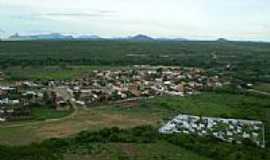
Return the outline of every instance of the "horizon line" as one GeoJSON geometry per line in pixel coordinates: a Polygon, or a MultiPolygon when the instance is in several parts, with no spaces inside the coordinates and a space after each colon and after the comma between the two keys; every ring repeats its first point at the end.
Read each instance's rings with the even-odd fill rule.
{"type": "MultiPolygon", "coordinates": [[[[99,34],[95,34],[85,33],[87,34],[79,33],[71,33],[51,32],[31,33],[23,33],[16,32],[9,34],[3,38],[2,39],[0,35],[0,40],[8,41],[10,38],[10,37],[15,35],[18,34],[18,36],[32,36],[43,35],[58,34],[66,36],[72,36],[75,40],[80,38],[80,36],[95,36],[99,37],[95,39],[103,39],[107,40],[118,39],[125,39],[134,37],[140,35],[146,36],[153,39],[153,40],[164,39],[172,40],[181,39],[189,41],[217,41],[223,39],[225,40],[223,41],[228,41],[251,42],[255,42],[270,43],[270,40],[253,40],[245,38],[228,38],[225,36],[218,37],[218,36],[173,36],[157,36],[141,33],[127,35],[109,36],[100,36],[99,34]]],[[[23,41],[30,41],[28,40],[20,40],[23,41]]]]}

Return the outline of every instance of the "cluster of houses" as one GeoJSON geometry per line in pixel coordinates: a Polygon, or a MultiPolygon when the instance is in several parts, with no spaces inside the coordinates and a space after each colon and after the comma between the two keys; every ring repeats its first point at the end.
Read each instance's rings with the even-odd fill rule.
{"type": "Polygon", "coordinates": [[[96,70],[80,79],[73,81],[64,85],[69,85],[71,90],[72,90],[77,101],[87,105],[88,104],[101,103],[99,102],[119,100],[137,97],[168,96],[179,96],[190,95],[195,94],[202,90],[218,87],[222,86],[223,84],[218,76],[211,76],[209,77],[205,71],[201,69],[193,68],[167,67],[160,66],[156,67],[148,66],[135,66],[134,68],[127,70],[96,70]]]}
{"type": "Polygon", "coordinates": [[[2,121],[19,119],[23,119],[28,118],[28,116],[30,115],[30,111],[26,106],[25,108],[23,104],[22,106],[22,101],[17,97],[21,96],[17,94],[17,89],[12,87],[10,87],[0,86],[0,122],[2,121]]]}
{"type": "MultiPolygon", "coordinates": [[[[35,81],[21,81],[11,86],[0,86],[0,121],[3,121],[14,115],[18,116],[16,108],[28,111],[28,109],[23,109],[33,104],[40,104],[51,103],[58,110],[69,110],[71,104],[76,103],[79,105],[89,106],[92,104],[101,103],[139,97],[168,96],[182,96],[195,94],[203,90],[222,86],[223,84],[221,80],[218,76],[209,76],[204,70],[196,68],[166,67],[162,66],[135,66],[129,69],[99,70],[95,70],[77,79],[71,80],[67,80],[35,81]]],[[[26,117],[29,113],[29,112],[21,114],[21,117],[26,117]]]]}
{"type": "Polygon", "coordinates": [[[33,104],[44,104],[44,94],[46,90],[45,88],[42,89],[38,87],[35,83],[25,81],[27,82],[16,82],[15,84],[9,85],[0,85],[0,121],[12,120],[31,119],[31,107],[29,107],[33,104]]]}
{"type": "Polygon", "coordinates": [[[58,91],[53,88],[48,88],[46,84],[32,82],[28,81],[24,81],[22,82],[17,82],[15,84],[8,86],[0,86],[0,122],[16,120],[23,120],[32,118],[32,112],[31,108],[41,106],[50,106],[55,107],[56,110],[69,110],[70,106],[64,98],[62,101],[62,96],[59,96],[58,91]]]}
{"type": "Polygon", "coordinates": [[[243,120],[235,119],[227,119],[208,117],[204,117],[180,114],[159,129],[159,132],[166,134],[176,133],[193,134],[201,136],[209,136],[217,138],[223,141],[232,143],[233,142],[240,144],[244,142],[250,142],[255,144],[260,147],[265,148],[264,129],[264,124],[260,121],[243,120]]]}

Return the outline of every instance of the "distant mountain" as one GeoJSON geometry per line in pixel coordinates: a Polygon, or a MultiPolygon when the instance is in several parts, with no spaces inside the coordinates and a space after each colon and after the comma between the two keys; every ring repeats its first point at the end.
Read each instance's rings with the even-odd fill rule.
{"type": "Polygon", "coordinates": [[[228,42],[229,40],[224,38],[220,38],[215,41],[222,42],[228,42]]]}
{"type": "Polygon", "coordinates": [[[76,37],[76,39],[83,40],[91,40],[104,39],[96,35],[82,35],[78,37],[76,37]]]}
{"type": "Polygon", "coordinates": [[[154,40],[165,41],[190,41],[188,39],[182,38],[158,38],[154,40]]]}
{"type": "Polygon", "coordinates": [[[189,39],[183,38],[176,38],[172,40],[179,41],[189,41],[189,39]]]}
{"type": "Polygon", "coordinates": [[[138,41],[151,41],[155,40],[155,39],[149,36],[141,34],[138,34],[138,35],[131,37],[126,38],[129,40],[138,41]]]}
{"type": "Polygon", "coordinates": [[[180,38],[153,38],[149,36],[141,34],[131,37],[126,38],[129,40],[140,41],[188,41],[188,39],[180,38]]]}
{"type": "Polygon", "coordinates": [[[68,35],[68,36],[57,33],[46,34],[30,35],[26,35],[22,36],[17,33],[13,35],[8,38],[8,40],[20,41],[29,40],[69,40],[73,39],[73,37],[68,35]]]}
{"type": "Polygon", "coordinates": [[[26,41],[45,40],[83,40],[87,41],[87,40],[91,41],[98,40],[110,40],[137,41],[188,41],[188,39],[180,38],[153,38],[149,36],[141,34],[135,35],[136,36],[110,38],[103,38],[99,36],[95,35],[83,35],[72,37],[74,36],[69,35],[65,35],[58,33],[45,34],[29,35],[19,35],[18,33],[14,33],[16,34],[12,35],[7,39],[4,40],[15,41],[26,41]]]}

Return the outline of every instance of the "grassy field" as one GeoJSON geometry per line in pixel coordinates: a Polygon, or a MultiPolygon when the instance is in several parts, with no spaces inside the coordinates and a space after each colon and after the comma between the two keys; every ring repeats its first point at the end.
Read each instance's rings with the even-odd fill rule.
{"type": "MultiPolygon", "coordinates": [[[[256,96],[221,92],[207,92],[199,95],[184,97],[157,97],[153,99],[143,100],[136,102],[127,102],[123,104],[119,104],[78,109],[75,114],[65,119],[57,121],[45,121],[38,123],[22,126],[0,126],[0,144],[9,146],[20,145],[28,145],[21,148],[13,148],[10,150],[27,157],[32,153],[37,156],[40,151],[40,156],[48,155],[60,146],[64,147],[69,144],[63,153],[63,160],[84,160],[89,159],[104,160],[109,159],[121,160],[125,159],[140,160],[185,160],[189,159],[200,160],[205,160],[221,158],[228,160],[244,158],[247,153],[252,154],[251,160],[258,158],[266,160],[268,156],[270,133],[270,99],[256,96]],[[205,116],[224,117],[260,120],[264,122],[266,130],[267,149],[263,150],[256,147],[252,147],[241,145],[237,145],[219,142],[215,140],[203,140],[197,139],[186,142],[180,142],[180,146],[163,139],[149,143],[133,142],[134,143],[114,142],[103,142],[101,137],[101,142],[96,141],[86,142],[87,138],[82,133],[78,134],[79,132],[84,131],[88,134],[110,127],[118,127],[126,129],[133,127],[144,125],[150,125],[156,128],[160,127],[162,123],[166,122],[179,113],[185,113],[205,116]],[[35,150],[35,145],[28,146],[34,142],[44,142],[40,145],[46,148],[38,147],[35,150]],[[49,138],[60,138],[59,142],[50,141],[47,145],[45,140],[49,138]],[[83,137],[72,140],[73,137],[83,137]],[[54,150],[49,146],[54,145],[54,150]],[[75,144],[75,140],[79,140],[75,144]],[[66,140],[69,142],[67,145],[66,140]]],[[[97,138],[101,136],[106,136],[109,132],[105,131],[97,134],[92,133],[97,138]]],[[[145,135],[140,138],[147,140],[152,138],[145,135]]],[[[137,133],[133,131],[126,133],[133,134],[137,133]]],[[[0,154],[5,152],[0,148],[0,154]]],[[[128,136],[121,135],[128,140],[128,136]]]]}
{"type": "Polygon", "coordinates": [[[43,121],[50,121],[64,118],[70,116],[74,111],[74,109],[71,109],[67,111],[57,111],[51,106],[33,106],[31,109],[31,117],[28,119],[23,120],[19,120],[3,122],[0,125],[0,127],[9,126],[22,126],[27,124],[36,123],[43,123],[43,121]]]}
{"type": "Polygon", "coordinates": [[[259,91],[266,92],[270,93],[270,83],[257,83],[256,85],[255,83],[254,89],[258,90],[259,91]]]}
{"type": "Polygon", "coordinates": [[[77,114],[72,117],[58,121],[46,122],[32,124],[24,126],[14,127],[9,127],[6,125],[2,127],[0,125],[0,144],[17,145],[28,144],[34,142],[40,142],[48,138],[57,137],[64,137],[75,134],[83,130],[97,130],[106,127],[110,127],[117,126],[125,128],[137,126],[146,124],[153,125],[157,125],[159,121],[160,117],[156,116],[150,116],[145,117],[137,113],[129,113],[125,114],[124,112],[113,112],[109,109],[102,110],[108,106],[94,108],[86,109],[78,109],[77,114]]]}
{"type": "Polygon", "coordinates": [[[96,69],[102,70],[105,69],[114,69],[123,68],[125,67],[109,66],[59,66],[43,66],[45,67],[37,66],[36,67],[30,66],[26,67],[18,66],[12,66],[14,67],[9,67],[1,70],[4,71],[6,75],[6,79],[10,81],[17,80],[39,80],[43,81],[50,80],[68,80],[75,79],[87,73],[96,69]]]}
{"type": "Polygon", "coordinates": [[[270,123],[270,99],[244,95],[240,95],[225,93],[202,93],[204,94],[187,97],[159,97],[147,100],[142,100],[137,103],[107,106],[93,107],[86,109],[81,108],[74,116],[64,120],[63,121],[39,123],[35,125],[29,125],[20,127],[0,128],[0,144],[25,144],[33,142],[37,142],[48,138],[57,137],[63,137],[75,134],[83,130],[97,130],[106,127],[111,127],[116,126],[125,128],[148,124],[158,127],[162,122],[166,122],[167,120],[180,113],[185,113],[197,115],[207,116],[224,117],[260,120],[265,122],[267,138],[269,143],[270,123]]]}
{"type": "Polygon", "coordinates": [[[42,120],[53,119],[57,119],[65,117],[69,115],[73,112],[73,109],[72,109],[68,111],[55,111],[55,109],[51,107],[33,107],[32,110],[33,120],[42,120]]]}

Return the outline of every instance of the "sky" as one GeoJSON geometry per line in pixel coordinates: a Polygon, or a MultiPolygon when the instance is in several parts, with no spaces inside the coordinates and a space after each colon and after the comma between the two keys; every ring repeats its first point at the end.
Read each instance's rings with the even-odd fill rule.
{"type": "Polygon", "coordinates": [[[107,37],[118,37],[129,36],[139,34],[144,34],[155,37],[183,38],[198,39],[208,39],[225,38],[235,40],[245,40],[270,41],[270,0],[0,0],[0,37],[6,37],[17,32],[24,35],[34,34],[58,33],[79,35],[86,34],[107,37]]]}

